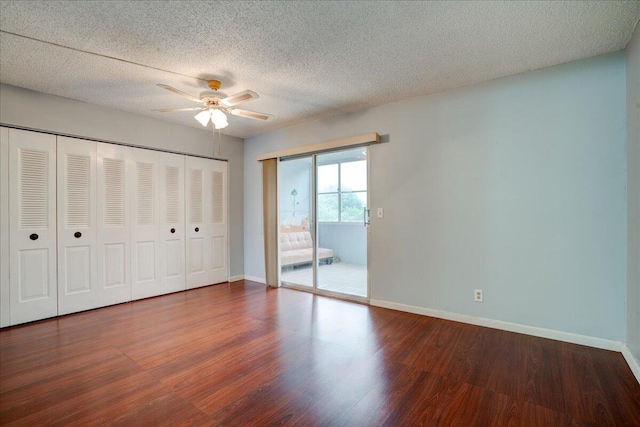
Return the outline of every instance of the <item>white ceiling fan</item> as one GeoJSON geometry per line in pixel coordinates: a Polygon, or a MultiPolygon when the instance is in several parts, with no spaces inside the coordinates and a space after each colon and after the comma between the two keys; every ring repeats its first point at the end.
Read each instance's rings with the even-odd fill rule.
{"type": "Polygon", "coordinates": [[[156,84],[161,87],[199,104],[199,107],[193,107],[151,110],[161,112],[201,111],[193,117],[205,127],[211,122],[215,129],[221,129],[228,125],[226,113],[242,117],[266,121],[272,117],[266,114],[235,108],[238,104],[259,98],[259,95],[253,91],[247,90],[228,96],[224,93],[219,91],[221,84],[219,80],[208,80],[208,85],[211,90],[200,93],[199,98],[197,98],[170,86],[162,84],[156,84]]]}

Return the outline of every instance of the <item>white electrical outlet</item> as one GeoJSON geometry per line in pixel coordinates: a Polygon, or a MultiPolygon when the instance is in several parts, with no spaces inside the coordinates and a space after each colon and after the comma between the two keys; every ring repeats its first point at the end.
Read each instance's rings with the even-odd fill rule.
{"type": "Polygon", "coordinates": [[[479,289],[475,289],[474,294],[474,298],[475,302],[483,302],[483,290],[479,289]]]}

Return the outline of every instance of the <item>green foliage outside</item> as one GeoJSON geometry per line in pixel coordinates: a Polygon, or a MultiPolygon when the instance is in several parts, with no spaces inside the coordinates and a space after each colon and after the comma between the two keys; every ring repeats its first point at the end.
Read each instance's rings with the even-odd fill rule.
{"type": "Polygon", "coordinates": [[[367,194],[364,192],[359,193],[340,193],[341,199],[341,216],[338,215],[338,209],[339,205],[338,201],[339,193],[319,194],[318,199],[318,220],[322,222],[363,222],[363,211],[365,206],[357,194],[367,194]]]}

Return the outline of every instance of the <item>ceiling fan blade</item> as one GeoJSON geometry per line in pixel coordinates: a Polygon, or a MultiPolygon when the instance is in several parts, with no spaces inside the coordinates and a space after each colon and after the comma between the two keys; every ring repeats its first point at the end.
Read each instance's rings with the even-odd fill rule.
{"type": "Polygon", "coordinates": [[[189,107],[185,108],[180,108],[160,109],[155,109],[150,111],[165,112],[173,112],[188,111],[192,111],[201,110],[204,108],[200,107],[189,107]]]}
{"type": "Polygon", "coordinates": [[[259,98],[258,94],[254,92],[249,90],[244,91],[240,92],[225,98],[220,101],[223,104],[227,106],[234,106],[244,102],[259,98]]]}
{"type": "Polygon", "coordinates": [[[245,110],[237,109],[233,109],[231,112],[232,115],[248,118],[266,121],[267,120],[269,120],[272,116],[266,114],[245,110]]]}
{"type": "Polygon", "coordinates": [[[190,95],[177,89],[167,85],[161,84],[157,84],[158,87],[161,87],[177,94],[181,96],[194,102],[201,103],[203,102],[200,99],[190,95]]]}

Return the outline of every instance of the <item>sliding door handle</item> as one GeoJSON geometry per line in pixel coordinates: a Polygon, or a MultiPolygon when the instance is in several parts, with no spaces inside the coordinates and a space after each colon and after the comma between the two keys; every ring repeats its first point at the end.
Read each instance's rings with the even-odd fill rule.
{"type": "Polygon", "coordinates": [[[365,206],[363,209],[363,222],[365,227],[369,226],[370,224],[370,209],[367,209],[365,206]]]}

